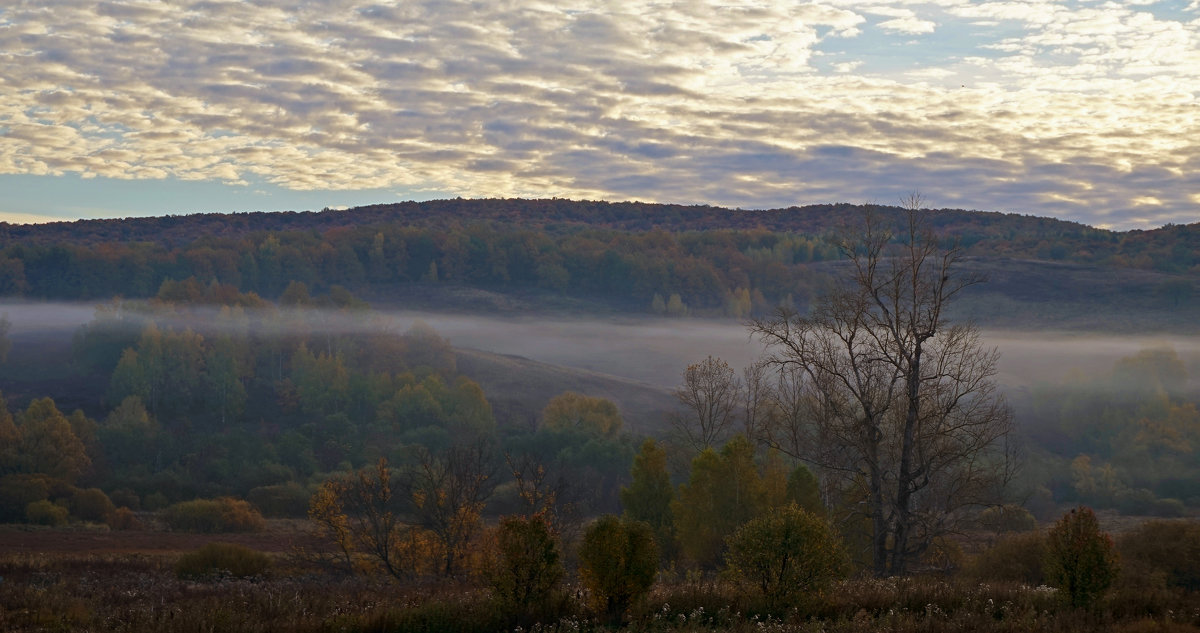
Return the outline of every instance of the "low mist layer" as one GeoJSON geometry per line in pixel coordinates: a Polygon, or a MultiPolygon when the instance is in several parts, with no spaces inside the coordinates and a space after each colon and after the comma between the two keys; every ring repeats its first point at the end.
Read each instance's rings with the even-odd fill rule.
{"type": "MultiPolygon", "coordinates": [[[[596,319],[525,316],[499,316],[413,311],[354,312],[304,309],[283,311],[271,327],[277,333],[286,333],[294,325],[310,331],[315,323],[331,332],[358,332],[372,330],[403,332],[417,322],[427,323],[454,346],[523,357],[536,361],[609,374],[667,389],[677,387],[685,367],[710,355],[722,358],[735,367],[744,367],[764,352],[761,344],[751,338],[745,326],[733,321],[628,317],[596,319]]],[[[1147,348],[1174,348],[1185,361],[1193,376],[1200,367],[1200,337],[1173,335],[1118,336],[1081,332],[983,330],[984,344],[997,347],[1001,353],[999,382],[1009,390],[1021,390],[1039,382],[1055,382],[1074,372],[1090,374],[1109,370],[1115,361],[1147,348]]],[[[0,312],[8,314],[14,338],[59,332],[67,336],[78,327],[92,321],[98,309],[93,305],[74,303],[0,302],[0,312]]],[[[216,320],[188,318],[185,324],[204,333],[207,328],[216,328],[216,320]]],[[[134,324],[144,317],[127,310],[120,316],[134,324]]],[[[154,320],[162,324],[171,318],[156,312],[154,320]]]]}

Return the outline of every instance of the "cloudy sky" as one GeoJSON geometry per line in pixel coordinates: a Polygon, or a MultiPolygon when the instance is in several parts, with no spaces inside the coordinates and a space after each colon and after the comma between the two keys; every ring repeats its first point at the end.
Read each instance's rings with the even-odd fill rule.
{"type": "Polygon", "coordinates": [[[892,203],[913,190],[937,206],[1049,215],[1122,230],[1200,221],[1200,0],[1106,2],[1083,0],[806,2],[753,0],[437,0],[290,2],[282,0],[115,0],[9,0],[0,11],[0,220],[27,221],[214,211],[305,209],[443,197],[558,197],[714,204],[752,209],[837,201],[892,203]]]}

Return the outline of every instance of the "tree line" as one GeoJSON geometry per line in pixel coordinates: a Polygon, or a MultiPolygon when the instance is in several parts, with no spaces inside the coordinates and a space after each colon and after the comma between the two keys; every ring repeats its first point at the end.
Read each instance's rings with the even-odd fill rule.
{"type": "MultiPolygon", "coordinates": [[[[771,211],[733,211],[713,208],[553,201],[490,200],[413,203],[301,214],[208,215],[63,223],[42,227],[4,225],[0,231],[0,295],[58,299],[154,296],[165,282],[193,278],[203,285],[218,283],[275,300],[293,280],[319,290],[341,285],[357,292],[403,285],[448,283],[505,291],[522,289],[603,299],[626,309],[672,314],[763,315],[779,304],[803,308],[828,277],[810,264],[842,258],[827,237],[863,210],[847,204],[771,211]]],[[[1185,276],[1161,281],[1158,298],[1175,307],[1191,300],[1194,289],[1188,276],[1196,271],[1200,241],[1194,227],[1172,226],[1155,231],[1111,232],[1048,219],[948,210],[929,213],[929,225],[938,235],[956,235],[965,255],[1071,261],[1097,265],[1154,270],[1185,276]]],[[[882,207],[874,211],[891,232],[902,228],[903,214],[900,208],[882,207]]]]}

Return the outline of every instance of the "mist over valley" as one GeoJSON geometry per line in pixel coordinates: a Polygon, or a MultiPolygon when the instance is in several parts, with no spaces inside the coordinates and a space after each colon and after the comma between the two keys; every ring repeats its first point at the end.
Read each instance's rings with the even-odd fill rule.
{"type": "MultiPolygon", "coordinates": [[[[744,322],[730,319],[676,318],[620,315],[600,318],[538,314],[469,314],[460,310],[441,312],[422,310],[372,310],[366,315],[323,309],[289,309],[270,319],[270,326],[255,334],[273,336],[312,331],[314,327],[328,333],[402,333],[420,322],[428,325],[459,351],[518,357],[546,367],[584,371],[620,379],[630,385],[666,394],[680,386],[684,369],[708,356],[720,357],[739,370],[763,356],[765,347],[751,335],[744,322]]],[[[1177,351],[1189,372],[1189,384],[1200,382],[1200,337],[1176,332],[1141,334],[1035,329],[1025,330],[981,328],[981,343],[1000,352],[997,380],[1012,399],[1026,397],[1033,386],[1063,381],[1075,375],[1098,375],[1110,370],[1116,361],[1149,349],[1167,349],[1177,351]]],[[[92,322],[98,312],[95,304],[70,302],[1,301],[0,312],[8,315],[16,353],[36,355],[41,347],[68,344],[78,328],[92,322]]],[[[161,326],[187,327],[209,336],[228,331],[215,317],[218,309],[200,307],[198,312],[206,317],[124,311],[125,320],[136,328],[152,320],[161,326]]]]}
{"type": "MultiPolygon", "coordinates": [[[[745,593],[736,557],[780,552],[774,521],[816,529],[837,587],[868,587],[850,576],[955,578],[967,592],[976,579],[1039,586],[1049,573],[1040,553],[1063,521],[1092,521],[1141,541],[1187,543],[1190,535],[1140,537],[1200,513],[1200,338],[1193,329],[1200,300],[1192,228],[1120,234],[1051,221],[965,212],[841,206],[750,213],[634,204],[552,202],[458,201],[259,218],[270,231],[226,215],[55,226],[0,233],[0,530],[0,565],[6,580],[24,572],[4,566],[4,543],[18,550],[131,547],[184,548],[184,534],[225,539],[232,531],[245,549],[179,553],[175,577],[188,583],[215,573],[207,557],[232,556],[249,567],[329,582],[486,583],[484,613],[504,613],[495,557],[520,555],[501,540],[526,537],[585,562],[579,539],[602,529],[632,530],[657,549],[646,568],[669,564],[745,593]],[[52,541],[28,531],[32,526],[75,537],[52,541]],[[897,236],[928,220],[935,230],[909,233],[909,249],[897,236]],[[785,366],[757,365],[766,354],[783,354],[785,366]],[[464,213],[445,223],[447,207],[464,213]]],[[[663,580],[667,592],[692,581],[663,580]]],[[[1123,544],[1123,557],[1149,556],[1123,544]]]]}

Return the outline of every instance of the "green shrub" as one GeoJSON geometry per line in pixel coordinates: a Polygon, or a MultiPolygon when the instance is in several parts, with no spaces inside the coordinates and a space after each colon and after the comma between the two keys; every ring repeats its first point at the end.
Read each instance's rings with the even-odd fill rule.
{"type": "Polygon", "coordinates": [[[847,558],[836,535],[825,520],[795,505],[774,509],[764,516],[749,521],[728,538],[727,571],[734,579],[753,586],[767,599],[769,606],[776,607],[800,595],[823,591],[835,580],[844,577],[848,563],[847,558]]]}
{"type": "Polygon", "coordinates": [[[652,529],[647,523],[624,519],[610,514],[599,518],[588,527],[579,550],[581,580],[589,591],[595,608],[613,618],[619,618],[638,600],[648,592],[658,572],[659,554],[652,529]]]}
{"type": "Polygon", "coordinates": [[[181,579],[197,579],[219,577],[245,578],[262,576],[270,566],[271,560],[268,555],[237,544],[223,543],[209,543],[198,550],[181,555],[175,566],[175,573],[181,579]]]}
{"type": "Polygon", "coordinates": [[[48,500],[39,500],[29,503],[26,507],[25,516],[26,520],[30,523],[42,525],[57,526],[67,524],[69,517],[69,512],[67,508],[56,504],[48,500]]]}
{"type": "Polygon", "coordinates": [[[116,509],[109,497],[99,488],[79,489],[70,498],[69,507],[71,515],[80,520],[98,523],[108,523],[116,509]]]}
{"type": "Polygon", "coordinates": [[[71,519],[71,512],[52,501],[44,499],[40,501],[35,501],[25,507],[25,521],[39,525],[66,525],[67,519],[71,519]]]}
{"type": "Polygon", "coordinates": [[[1145,578],[1159,573],[1167,585],[1194,591],[1200,589],[1200,523],[1192,521],[1157,520],[1146,522],[1138,528],[1123,535],[1118,540],[1118,548],[1125,573],[1145,578]]]}
{"type": "Polygon", "coordinates": [[[803,464],[798,464],[788,476],[786,487],[788,499],[794,501],[800,508],[820,517],[824,517],[828,513],[821,498],[819,482],[814,474],[803,464]]]}
{"type": "Polygon", "coordinates": [[[984,581],[1007,581],[1018,582],[1031,586],[1038,586],[1045,583],[1046,533],[1038,531],[1002,535],[990,548],[975,556],[970,563],[970,574],[973,578],[984,581]]]}
{"type": "Polygon", "coordinates": [[[158,516],[171,530],[189,532],[213,533],[226,532],[251,532],[264,530],[266,524],[261,514],[245,501],[227,497],[214,499],[200,499],[175,504],[161,511],[158,516]]]}
{"type": "Polygon", "coordinates": [[[1081,506],[1064,515],[1049,531],[1047,538],[1046,576],[1049,583],[1059,589],[1059,593],[1072,607],[1090,607],[1097,603],[1116,578],[1118,571],[1117,557],[1111,537],[1101,532],[1094,512],[1089,508],[1081,506]]]}
{"type": "Polygon", "coordinates": [[[552,597],[563,575],[563,570],[557,543],[545,520],[539,516],[528,517],[510,516],[501,519],[496,534],[496,554],[487,572],[487,578],[493,590],[493,594],[502,610],[508,613],[539,613],[552,597]]]}
{"type": "Polygon", "coordinates": [[[50,486],[45,478],[37,475],[17,474],[0,477],[0,522],[18,522],[27,520],[27,508],[31,503],[48,499],[50,494],[50,486]]]}

